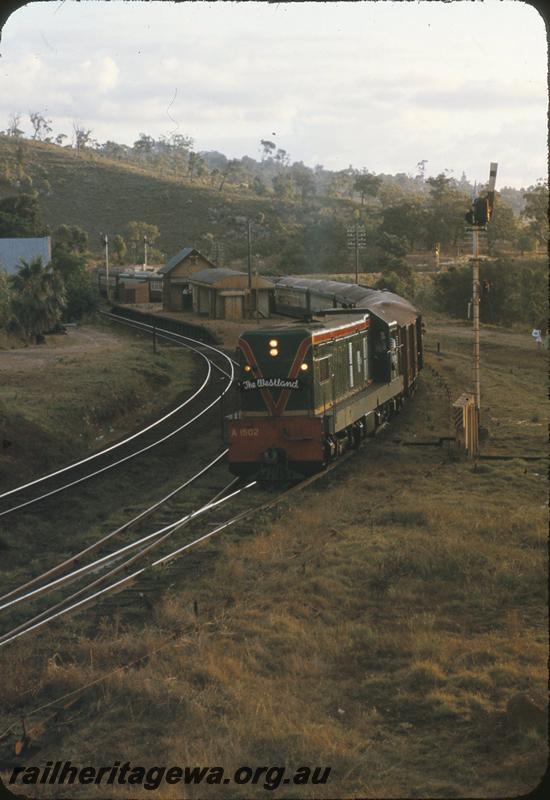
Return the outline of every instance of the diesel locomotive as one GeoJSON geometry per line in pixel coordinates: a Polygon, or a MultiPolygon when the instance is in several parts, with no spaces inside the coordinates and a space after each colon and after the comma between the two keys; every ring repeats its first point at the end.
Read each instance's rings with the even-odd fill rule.
{"type": "Polygon", "coordinates": [[[282,320],[269,327],[244,332],[238,342],[239,377],[237,411],[228,418],[228,462],[232,474],[270,480],[299,478],[319,470],[349,447],[354,447],[398,410],[405,398],[413,393],[422,363],[422,324],[419,312],[407,301],[393,293],[335,282],[285,278],[277,284],[275,291],[275,310],[299,317],[292,321],[282,320]]]}

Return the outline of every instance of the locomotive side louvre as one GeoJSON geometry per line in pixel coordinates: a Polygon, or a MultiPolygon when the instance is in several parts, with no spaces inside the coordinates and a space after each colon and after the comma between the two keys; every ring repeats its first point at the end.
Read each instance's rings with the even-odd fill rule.
{"type": "Polygon", "coordinates": [[[314,392],[315,406],[312,413],[317,413],[333,405],[336,399],[340,400],[353,395],[364,389],[368,381],[368,363],[365,370],[363,362],[364,343],[368,343],[366,330],[335,341],[318,344],[313,346],[314,374],[314,392]]]}

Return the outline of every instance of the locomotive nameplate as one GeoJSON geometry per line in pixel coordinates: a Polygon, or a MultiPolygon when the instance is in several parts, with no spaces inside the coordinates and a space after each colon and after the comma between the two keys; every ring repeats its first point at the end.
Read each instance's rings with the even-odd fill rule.
{"type": "Polygon", "coordinates": [[[246,391],[265,388],[286,389],[296,390],[302,388],[301,383],[299,379],[270,378],[260,378],[252,380],[242,380],[239,387],[246,391]]]}

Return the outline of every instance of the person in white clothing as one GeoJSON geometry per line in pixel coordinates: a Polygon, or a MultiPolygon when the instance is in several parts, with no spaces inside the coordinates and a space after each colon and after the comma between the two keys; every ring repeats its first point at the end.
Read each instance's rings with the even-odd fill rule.
{"type": "Polygon", "coordinates": [[[538,349],[541,349],[542,345],[542,341],[541,330],[536,328],[534,329],[533,329],[531,334],[535,340],[538,349]]]}

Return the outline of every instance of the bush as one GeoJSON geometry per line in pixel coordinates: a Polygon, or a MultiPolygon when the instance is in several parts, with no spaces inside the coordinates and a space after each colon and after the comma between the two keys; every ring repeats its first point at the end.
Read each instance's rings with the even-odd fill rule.
{"type": "Polygon", "coordinates": [[[66,303],[65,320],[79,320],[83,315],[94,312],[98,306],[99,298],[91,283],[89,274],[85,270],[86,259],[84,255],[69,251],[58,244],[54,249],[52,264],[55,271],[63,276],[66,293],[66,303]]]}
{"type": "Polygon", "coordinates": [[[67,300],[66,317],[68,321],[77,320],[83,316],[92,313],[97,309],[99,301],[99,296],[92,286],[90,280],[89,274],[84,272],[80,272],[70,276],[65,282],[67,300]]]}
{"type": "Polygon", "coordinates": [[[387,274],[383,274],[373,286],[372,288],[379,290],[384,290],[389,291],[404,297],[414,297],[415,285],[414,275],[401,275],[392,271],[387,274]]]}
{"type": "MultiPolygon", "coordinates": [[[[480,269],[481,292],[480,321],[491,324],[509,324],[520,322],[545,329],[547,314],[547,277],[545,263],[529,260],[499,258],[494,261],[482,263],[480,269]],[[484,282],[488,285],[487,290],[483,290],[484,282]]],[[[470,268],[455,269],[451,268],[448,272],[436,275],[434,279],[434,295],[438,309],[458,318],[466,318],[468,305],[472,297],[472,273],[470,268]]]]}
{"type": "Polygon", "coordinates": [[[11,318],[10,296],[9,281],[7,273],[0,267],[0,328],[6,329],[11,318]]]}

